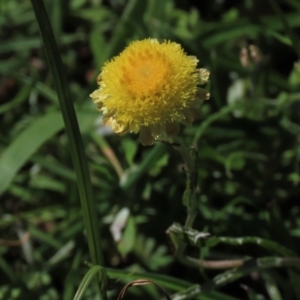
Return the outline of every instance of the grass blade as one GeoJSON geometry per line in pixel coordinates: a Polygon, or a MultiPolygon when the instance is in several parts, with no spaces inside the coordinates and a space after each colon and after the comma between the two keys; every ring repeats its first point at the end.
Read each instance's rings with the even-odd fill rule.
{"type": "MultiPolygon", "coordinates": [[[[40,30],[48,62],[50,67],[57,92],[64,122],[69,142],[71,155],[73,162],[77,180],[83,214],[83,216],[91,259],[94,264],[103,266],[103,256],[99,232],[99,228],[96,205],[93,198],[91,182],[86,158],[79,128],[75,112],[71,98],[65,73],[62,63],[58,48],[56,43],[48,16],[44,6],[43,1],[36,0],[31,1],[40,30]]],[[[100,293],[102,299],[106,299],[106,287],[103,283],[100,293]]],[[[100,279],[105,283],[105,277],[100,279]]]]}
{"type": "Polygon", "coordinates": [[[300,57],[300,44],[299,40],[295,35],[290,26],[287,20],[287,19],[281,10],[276,0],[269,0],[271,4],[272,7],[280,19],[283,24],[287,34],[289,35],[291,41],[295,52],[297,53],[299,59],[300,57]]]}
{"type": "Polygon", "coordinates": [[[94,266],[92,267],[91,267],[82,280],[77,291],[75,295],[74,300],[79,300],[83,298],[84,293],[91,282],[98,273],[104,270],[101,266],[94,266]]]}
{"type": "MultiPolygon", "coordinates": [[[[141,279],[142,278],[152,280],[165,288],[175,292],[180,292],[184,289],[188,289],[191,285],[191,283],[187,281],[169,276],[154,273],[140,272],[135,272],[123,270],[119,270],[107,268],[106,270],[110,278],[114,279],[130,281],[131,280],[141,279]]],[[[194,298],[196,299],[203,300],[238,300],[238,299],[221,293],[216,291],[212,291],[209,293],[204,293],[200,296],[194,298]]]]}

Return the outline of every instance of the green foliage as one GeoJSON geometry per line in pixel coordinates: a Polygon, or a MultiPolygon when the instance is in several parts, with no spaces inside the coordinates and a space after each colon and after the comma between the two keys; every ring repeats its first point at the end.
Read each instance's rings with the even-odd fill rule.
{"type": "MultiPolygon", "coordinates": [[[[29,1],[13,0],[0,2],[0,122],[0,233],[0,299],[72,300],[77,292],[77,299],[97,299],[98,290],[93,281],[106,268],[109,281],[108,298],[116,298],[124,284],[140,278],[150,279],[165,288],[174,299],[254,299],[289,300],[300,299],[299,247],[300,227],[299,189],[300,179],[300,114],[300,77],[299,50],[300,4],[295,0],[262,2],[258,0],[243,1],[113,0],[44,0],[63,63],[63,72],[53,69],[58,57],[53,58],[50,71],[33,8],[29,1]],[[211,71],[211,78],[206,88],[211,92],[211,99],[203,104],[200,118],[192,127],[182,128],[180,137],[184,144],[198,148],[195,177],[197,181],[196,194],[198,214],[192,229],[178,226],[171,237],[165,234],[167,229],[186,219],[186,209],[181,201],[187,184],[180,155],[169,144],[157,143],[152,147],[141,147],[134,135],[117,136],[101,124],[101,117],[88,95],[96,88],[96,78],[103,63],[121,51],[130,41],[148,37],[173,40],[183,45],[186,52],[199,58],[201,66],[211,71]],[[76,132],[74,123],[64,126],[62,115],[68,108],[60,108],[58,96],[70,89],[69,108],[74,104],[84,148],[78,163],[86,153],[93,192],[89,192],[88,172],[80,182],[76,178],[70,153],[80,139],[78,131],[73,140],[68,134],[76,132]],[[227,270],[214,270],[182,264],[173,254],[173,241],[188,244],[183,254],[198,261],[219,261],[244,260],[244,265],[227,270]],[[104,267],[90,256],[88,246],[91,236],[86,222],[90,218],[81,207],[79,194],[86,188],[86,205],[96,204],[91,214],[98,217],[99,226],[94,222],[93,237],[103,247],[104,267]],[[65,71],[67,80],[59,78],[65,71]]],[[[152,286],[130,287],[127,297],[157,299],[162,296],[152,286]]]]}

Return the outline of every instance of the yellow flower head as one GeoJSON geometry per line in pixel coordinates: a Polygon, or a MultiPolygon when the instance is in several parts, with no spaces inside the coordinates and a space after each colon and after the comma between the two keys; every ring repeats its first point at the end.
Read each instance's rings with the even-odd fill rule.
{"type": "Polygon", "coordinates": [[[178,121],[189,126],[199,115],[199,106],[205,100],[209,98],[209,94],[198,86],[207,82],[210,73],[204,69],[197,69],[198,58],[186,55],[181,46],[175,42],[165,41],[160,43],[155,38],[132,42],[121,54],[105,64],[98,78],[99,89],[95,90],[91,95],[99,110],[103,111],[103,121],[105,125],[111,126],[114,131],[120,134],[128,132],[140,132],[140,140],[143,145],[151,145],[156,138],[171,137],[179,133],[178,121]]]}

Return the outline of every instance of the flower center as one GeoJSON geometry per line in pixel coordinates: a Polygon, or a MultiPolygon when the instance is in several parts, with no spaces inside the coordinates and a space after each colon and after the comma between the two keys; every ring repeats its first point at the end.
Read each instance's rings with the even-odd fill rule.
{"type": "Polygon", "coordinates": [[[122,82],[129,93],[133,96],[139,97],[144,96],[146,97],[156,92],[161,90],[163,84],[167,79],[170,68],[169,63],[164,55],[157,52],[155,55],[150,54],[146,55],[139,55],[136,57],[132,57],[129,59],[129,63],[124,71],[123,75],[122,82]]]}

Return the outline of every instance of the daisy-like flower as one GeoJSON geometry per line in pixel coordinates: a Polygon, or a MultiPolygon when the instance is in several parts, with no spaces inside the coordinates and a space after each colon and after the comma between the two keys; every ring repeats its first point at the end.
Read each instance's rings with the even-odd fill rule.
{"type": "Polygon", "coordinates": [[[155,39],[146,39],[133,42],[120,54],[105,64],[97,80],[99,88],[90,95],[104,115],[103,120],[104,124],[112,127],[113,131],[119,134],[130,132],[139,133],[140,142],[144,145],[152,145],[155,139],[176,136],[179,132],[179,122],[190,126],[194,120],[199,117],[199,107],[203,101],[209,98],[209,93],[198,86],[208,82],[209,72],[205,69],[197,69],[198,58],[186,55],[182,48],[179,44],[169,41],[159,42],[155,39]]]}

